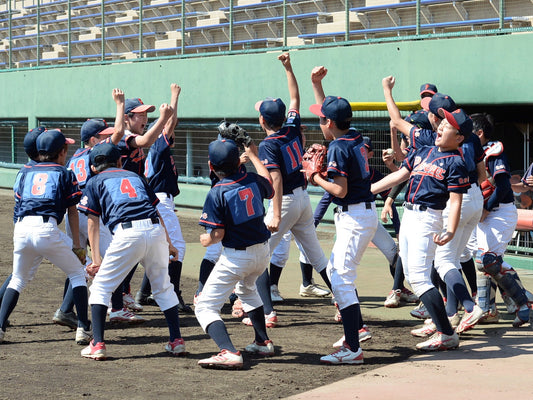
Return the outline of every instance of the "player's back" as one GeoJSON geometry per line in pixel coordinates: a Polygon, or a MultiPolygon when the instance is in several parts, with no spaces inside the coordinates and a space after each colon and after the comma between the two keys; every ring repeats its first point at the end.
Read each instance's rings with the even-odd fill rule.
{"type": "Polygon", "coordinates": [[[267,241],[271,235],[264,223],[264,217],[265,211],[263,203],[264,198],[271,198],[273,194],[273,188],[269,181],[254,173],[243,173],[239,172],[218,182],[210,191],[206,199],[200,224],[210,228],[222,228],[226,231],[222,242],[225,247],[236,248],[242,248],[267,241]]]}
{"type": "Polygon", "coordinates": [[[67,208],[77,203],[81,195],[78,185],[72,171],[68,170],[63,166],[52,162],[42,162],[31,165],[26,165],[20,172],[20,178],[17,185],[14,189],[18,202],[18,216],[22,217],[30,215],[45,216],[54,217],[60,223],[67,208]]]}
{"type": "Polygon", "coordinates": [[[158,199],[142,177],[133,172],[118,168],[108,168],[93,177],[89,182],[86,188],[86,194],[80,203],[79,208],[83,210],[92,211],[97,215],[101,215],[103,222],[112,230],[117,223],[157,217],[156,206],[158,199]]]}
{"type": "Polygon", "coordinates": [[[266,137],[259,145],[259,157],[268,169],[279,169],[282,176],[283,184],[283,194],[290,194],[294,189],[305,185],[305,180],[301,170],[301,164],[304,151],[303,152],[302,138],[299,114],[292,110],[288,115],[287,121],[279,131],[266,137]]]}

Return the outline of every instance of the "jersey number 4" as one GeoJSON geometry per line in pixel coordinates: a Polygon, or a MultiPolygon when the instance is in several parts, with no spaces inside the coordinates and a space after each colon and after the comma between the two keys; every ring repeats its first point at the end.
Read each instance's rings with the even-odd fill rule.
{"type": "Polygon", "coordinates": [[[121,181],[120,190],[122,194],[127,194],[129,198],[136,198],[137,194],[135,188],[133,187],[128,179],[122,179],[121,181]]]}

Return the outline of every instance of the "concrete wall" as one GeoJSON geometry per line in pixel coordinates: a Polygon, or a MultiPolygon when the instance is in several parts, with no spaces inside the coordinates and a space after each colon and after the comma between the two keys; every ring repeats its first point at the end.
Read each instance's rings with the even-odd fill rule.
{"type": "MultiPolygon", "coordinates": [[[[0,118],[28,118],[29,126],[34,126],[38,117],[57,118],[108,117],[114,114],[114,104],[111,98],[111,91],[115,86],[124,89],[127,97],[140,97],[147,103],[159,104],[169,100],[169,83],[177,81],[183,88],[178,114],[183,118],[202,119],[219,119],[223,116],[235,119],[255,118],[257,114],[253,107],[256,101],[267,96],[278,96],[286,99],[288,95],[284,71],[276,57],[280,52],[244,55],[230,55],[78,67],[65,67],[7,72],[0,72],[0,86],[2,90],[0,118]]],[[[533,33],[497,36],[412,41],[293,51],[292,56],[294,69],[300,84],[303,117],[311,117],[307,107],[314,102],[309,77],[312,66],[324,64],[330,71],[323,84],[327,93],[343,96],[352,101],[383,101],[381,79],[391,73],[398,78],[394,93],[397,101],[417,100],[419,84],[428,81],[435,83],[442,92],[451,94],[460,105],[475,104],[532,104],[533,80],[531,76],[533,33]]]]}

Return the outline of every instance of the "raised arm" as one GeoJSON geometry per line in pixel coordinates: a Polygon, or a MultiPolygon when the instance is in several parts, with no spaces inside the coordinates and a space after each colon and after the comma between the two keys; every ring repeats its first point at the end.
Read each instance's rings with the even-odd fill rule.
{"type": "Polygon", "coordinates": [[[168,138],[174,138],[174,130],[177,125],[178,121],[177,111],[178,105],[178,101],[181,90],[181,87],[175,83],[172,83],[170,87],[171,89],[171,100],[170,105],[173,109],[173,113],[171,117],[167,121],[164,128],[165,134],[168,138]]]}
{"type": "Polygon", "coordinates": [[[322,85],[322,79],[327,75],[327,69],[323,66],[317,66],[313,68],[311,74],[311,78],[314,95],[316,104],[322,104],[325,98],[325,96],[322,85]]]}
{"type": "Polygon", "coordinates": [[[406,121],[402,118],[399,110],[393,98],[392,93],[392,89],[395,83],[395,78],[391,76],[382,79],[382,84],[386,103],[388,112],[391,119],[391,126],[408,136],[413,126],[413,125],[406,121]]]}
{"type": "Polygon", "coordinates": [[[290,96],[290,101],[289,110],[295,110],[299,112],[300,106],[300,98],[298,84],[291,65],[290,56],[288,52],[282,54],[278,56],[278,60],[280,60],[286,71],[288,87],[290,96]]]}
{"type": "Polygon", "coordinates": [[[111,140],[113,144],[117,145],[123,137],[125,129],[124,122],[124,114],[125,98],[124,93],[120,88],[115,88],[112,92],[112,96],[116,104],[116,115],[113,134],[111,136],[111,140]]]}
{"type": "Polygon", "coordinates": [[[371,191],[373,194],[377,194],[407,180],[410,175],[410,171],[405,167],[403,167],[398,170],[386,176],[382,179],[375,183],[371,184],[371,191]]]}

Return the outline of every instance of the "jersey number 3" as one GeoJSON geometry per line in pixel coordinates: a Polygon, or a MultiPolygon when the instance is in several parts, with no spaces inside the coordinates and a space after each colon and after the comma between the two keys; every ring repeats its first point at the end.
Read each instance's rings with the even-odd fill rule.
{"type": "Polygon", "coordinates": [[[129,198],[136,198],[137,194],[135,188],[133,187],[128,179],[122,179],[121,181],[120,190],[122,194],[127,194],[129,198]]]}

